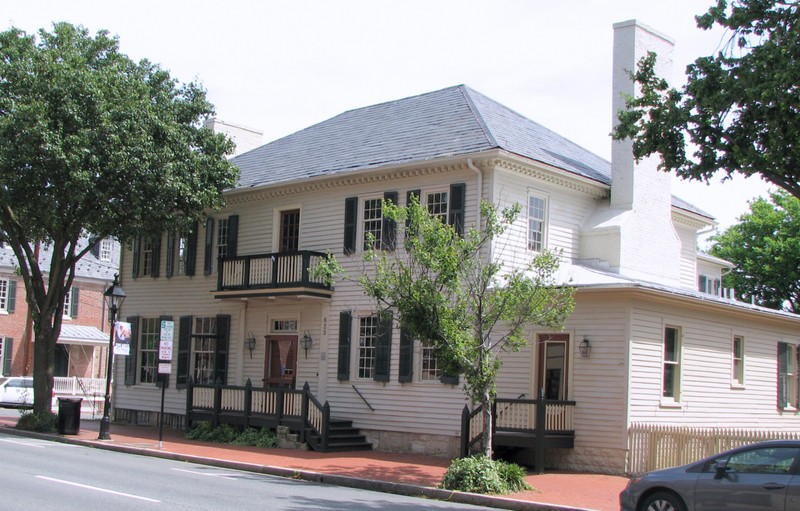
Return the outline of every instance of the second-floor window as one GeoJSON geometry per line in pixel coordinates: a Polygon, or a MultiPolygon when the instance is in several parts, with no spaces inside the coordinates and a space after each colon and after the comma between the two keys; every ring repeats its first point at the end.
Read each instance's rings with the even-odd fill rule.
{"type": "Polygon", "coordinates": [[[154,245],[153,241],[148,239],[143,239],[141,247],[141,273],[144,277],[152,274],[153,262],[154,245]]]}
{"type": "Polygon", "coordinates": [[[99,248],[99,260],[106,262],[110,262],[112,257],[113,241],[111,238],[105,238],[100,241],[99,248]]]}
{"type": "Polygon", "coordinates": [[[16,293],[16,281],[8,279],[0,279],[0,311],[8,313],[14,312],[16,293]]]}
{"type": "Polygon", "coordinates": [[[681,347],[681,332],[679,328],[668,326],[664,328],[663,351],[663,374],[662,397],[676,401],[680,400],[681,347]]]}
{"type": "Polygon", "coordinates": [[[79,296],[79,288],[74,286],[69,289],[66,295],[64,304],[63,315],[66,318],[70,318],[74,319],[78,317],[79,296]]]}
{"type": "Polygon", "coordinates": [[[217,248],[217,258],[223,258],[228,256],[229,229],[228,228],[228,219],[219,219],[217,222],[217,238],[216,242],[217,248]]]}
{"type": "Polygon", "coordinates": [[[528,208],[527,212],[528,224],[528,250],[536,252],[541,252],[546,245],[547,199],[541,196],[530,195],[528,199],[528,208]]]}
{"type": "Polygon", "coordinates": [[[737,335],[733,337],[732,344],[732,384],[740,386],[744,384],[744,350],[745,342],[744,337],[737,335]]]}
{"type": "Polygon", "coordinates": [[[448,223],[448,192],[444,191],[437,192],[431,192],[426,195],[426,205],[428,212],[431,216],[439,218],[444,223],[448,223]]]}
{"type": "Polygon", "coordinates": [[[299,208],[280,212],[280,225],[279,252],[286,253],[297,252],[299,248],[300,220],[300,212],[299,208]]]}
{"type": "Polygon", "coordinates": [[[798,378],[798,346],[788,343],[778,342],[778,387],[777,391],[778,399],[778,408],[783,409],[796,409],[800,408],[798,388],[799,383],[798,378]]]}
{"type": "Polygon", "coordinates": [[[362,218],[363,240],[363,246],[364,250],[372,249],[381,250],[383,221],[383,198],[374,198],[364,200],[362,218]]]}

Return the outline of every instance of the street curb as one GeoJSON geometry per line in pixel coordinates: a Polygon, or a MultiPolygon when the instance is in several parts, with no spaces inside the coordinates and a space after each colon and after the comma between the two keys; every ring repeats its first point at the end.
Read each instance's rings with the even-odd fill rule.
{"type": "Polygon", "coordinates": [[[135,446],[115,444],[111,441],[79,439],[61,435],[21,430],[11,427],[2,427],[0,431],[14,435],[131,454],[172,460],[280,477],[285,478],[399,495],[424,498],[515,511],[594,511],[590,509],[516,500],[510,498],[445,490],[437,488],[401,483],[367,479],[273,466],[203,457],[135,446]]]}

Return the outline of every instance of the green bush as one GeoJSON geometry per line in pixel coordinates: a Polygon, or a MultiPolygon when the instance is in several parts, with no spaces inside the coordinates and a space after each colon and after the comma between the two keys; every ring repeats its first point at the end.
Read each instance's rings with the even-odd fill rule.
{"type": "Polygon", "coordinates": [[[444,489],[482,494],[504,494],[533,489],[524,479],[525,470],[518,465],[494,460],[481,454],[470,457],[457,459],[453,461],[444,476],[440,487],[444,489]]]}
{"type": "Polygon", "coordinates": [[[224,424],[216,428],[209,422],[199,422],[190,430],[185,434],[185,438],[192,440],[197,440],[209,442],[254,446],[262,448],[269,448],[277,446],[277,436],[267,428],[255,429],[257,428],[249,428],[242,432],[240,432],[232,426],[224,424]]]}
{"type": "Polygon", "coordinates": [[[30,410],[26,410],[21,412],[20,418],[17,423],[16,428],[23,430],[51,433],[57,431],[57,415],[51,412],[37,413],[30,410]]]}

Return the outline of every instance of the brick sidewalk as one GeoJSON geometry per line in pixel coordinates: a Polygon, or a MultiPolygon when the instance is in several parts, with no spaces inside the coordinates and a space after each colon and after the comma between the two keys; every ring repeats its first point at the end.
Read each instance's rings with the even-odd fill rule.
{"type": "MultiPolygon", "coordinates": [[[[166,427],[160,448],[157,428],[119,424],[111,424],[111,440],[103,441],[97,440],[99,420],[82,420],[78,435],[52,435],[60,440],[148,455],[170,457],[214,464],[218,463],[240,464],[243,469],[289,476],[298,471],[309,474],[306,478],[336,484],[335,478],[352,478],[365,482],[384,482],[373,486],[376,490],[393,491],[389,484],[410,485],[427,488],[436,488],[450,463],[447,459],[421,455],[394,454],[375,451],[340,453],[321,453],[310,451],[279,449],[265,449],[215,444],[186,440],[180,432],[166,427]]],[[[549,473],[541,475],[530,475],[525,478],[536,490],[493,498],[491,503],[473,502],[507,509],[544,510],[570,509],[578,510],[615,511],[619,510],[618,495],[627,482],[627,478],[605,475],[565,473],[549,473]]],[[[16,424],[16,417],[0,417],[0,426],[6,432],[16,424]]]]}

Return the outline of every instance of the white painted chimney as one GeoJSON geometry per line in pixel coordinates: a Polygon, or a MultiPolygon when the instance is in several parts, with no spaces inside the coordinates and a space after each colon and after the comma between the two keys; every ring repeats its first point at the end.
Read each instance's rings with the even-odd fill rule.
{"type": "Polygon", "coordinates": [[[229,159],[234,157],[263,145],[263,133],[255,129],[231,123],[215,118],[210,118],[205,121],[204,125],[216,133],[223,133],[229,137],[235,144],[234,154],[229,155],[229,159]]]}

